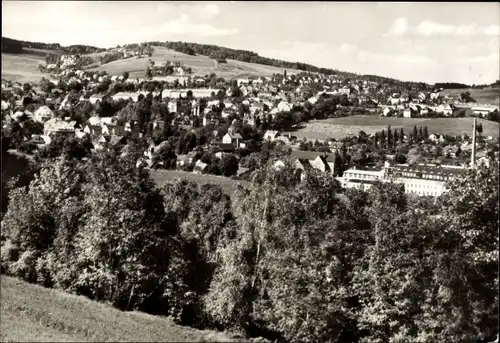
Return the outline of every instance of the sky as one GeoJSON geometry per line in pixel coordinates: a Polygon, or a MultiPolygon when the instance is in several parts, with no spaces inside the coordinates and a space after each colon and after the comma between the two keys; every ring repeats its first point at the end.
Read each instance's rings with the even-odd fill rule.
{"type": "Polygon", "coordinates": [[[489,84],[499,79],[500,69],[500,4],[496,2],[442,3],[252,2],[210,2],[87,1],[2,1],[2,36],[15,39],[65,45],[82,44],[108,48],[124,44],[151,41],[182,41],[209,44],[253,51],[262,56],[363,74],[370,74],[395,78],[408,81],[437,82],[460,82],[470,84],[489,84]]]}

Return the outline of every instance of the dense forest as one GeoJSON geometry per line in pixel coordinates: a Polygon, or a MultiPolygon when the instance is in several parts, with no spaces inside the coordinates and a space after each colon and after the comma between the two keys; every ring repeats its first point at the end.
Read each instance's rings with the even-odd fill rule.
{"type": "Polygon", "coordinates": [[[61,51],[67,54],[86,54],[105,51],[106,49],[96,47],[92,46],[80,45],[73,45],[64,47],[57,43],[47,43],[24,41],[18,40],[2,37],[2,52],[15,53],[22,53],[22,48],[29,48],[49,50],[61,51]]]}
{"type": "Polygon", "coordinates": [[[2,53],[8,53],[19,54],[23,52],[23,46],[21,42],[19,41],[8,38],[2,37],[2,42],[1,46],[2,50],[2,53]]]}
{"type": "Polygon", "coordinates": [[[141,150],[131,145],[126,156],[112,151],[95,154],[86,162],[65,155],[40,165],[28,187],[19,187],[9,192],[9,207],[2,221],[1,244],[1,271],[28,281],[78,294],[128,310],[138,310],[159,315],[169,315],[182,324],[231,330],[282,342],[486,342],[494,340],[498,329],[498,183],[498,166],[473,171],[450,184],[450,192],[432,201],[425,198],[409,198],[398,185],[377,184],[367,192],[343,188],[332,176],[313,170],[302,179],[294,170],[292,161],[283,158],[285,167],[278,169],[271,162],[258,170],[250,186],[238,186],[233,195],[228,196],[216,185],[201,186],[186,180],[172,180],[157,189],[146,169],[134,167],[141,150]]]}
{"type": "Polygon", "coordinates": [[[460,83],[456,83],[445,82],[441,83],[436,83],[435,86],[436,88],[449,89],[459,89],[470,88],[470,85],[460,83]]]}

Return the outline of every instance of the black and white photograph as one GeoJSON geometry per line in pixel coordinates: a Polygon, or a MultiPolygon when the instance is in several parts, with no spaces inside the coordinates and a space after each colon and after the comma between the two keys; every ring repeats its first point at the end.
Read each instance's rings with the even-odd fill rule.
{"type": "Polygon", "coordinates": [[[128,1],[37,1],[3,0],[2,4],[1,121],[0,342],[105,342],[418,343],[499,343],[499,294],[500,2],[128,1]]]}

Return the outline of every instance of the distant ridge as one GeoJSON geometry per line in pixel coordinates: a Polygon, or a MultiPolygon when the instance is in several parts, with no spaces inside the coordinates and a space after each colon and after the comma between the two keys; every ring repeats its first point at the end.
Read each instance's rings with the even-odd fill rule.
{"type": "MultiPolygon", "coordinates": [[[[293,62],[264,57],[254,52],[246,50],[228,48],[215,45],[203,44],[189,42],[173,41],[169,42],[151,41],[140,44],[162,46],[189,55],[204,55],[216,60],[221,60],[230,59],[238,61],[272,66],[285,69],[292,69],[315,73],[321,73],[327,75],[337,75],[343,78],[359,78],[366,81],[376,82],[381,84],[388,83],[405,87],[412,87],[413,85],[419,88],[423,86],[428,86],[446,89],[471,88],[470,85],[451,82],[443,82],[433,85],[425,82],[405,81],[387,77],[368,74],[359,74],[352,72],[340,71],[336,69],[328,68],[321,68],[313,65],[300,62],[293,62]]],[[[106,49],[87,45],[77,45],[63,46],[58,43],[48,43],[25,41],[2,37],[2,52],[17,54],[23,53],[23,48],[50,50],[61,52],[67,54],[78,54],[78,55],[103,52],[111,48],[106,49]]],[[[489,85],[474,85],[472,88],[481,87],[499,87],[499,81],[489,85]]],[[[138,43],[122,45],[126,47],[138,46],[138,43]]]]}
{"type": "Polygon", "coordinates": [[[107,49],[99,48],[94,46],[80,45],[73,45],[65,47],[62,46],[58,43],[47,43],[24,41],[9,38],[5,37],[2,37],[2,53],[17,53],[15,54],[23,53],[23,48],[27,48],[49,50],[53,50],[62,51],[68,54],[86,54],[105,51],[107,49]]]}

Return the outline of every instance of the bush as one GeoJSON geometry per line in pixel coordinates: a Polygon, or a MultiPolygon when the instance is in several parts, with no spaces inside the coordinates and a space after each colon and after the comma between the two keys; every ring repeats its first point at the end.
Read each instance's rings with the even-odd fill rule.
{"type": "Polygon", "coordinates": [[[34,282],[37,280],[37,276],[36,265],[37,255],[36,251],[32,250],[27,250],[22,253],[17,261],[13,262],[10,266],[10,272],[14,275],[23,279],[29,282],[34,282]]]}
{"type": "Polygon", "coordinates": [[[1,273],[7,273],[12,269],[9,267],[19,259],[19,246],[11,241],[12,240],[8,239],[2,244],[1,249],[1,255],[0,259],[1,267],[1,273]]]}

